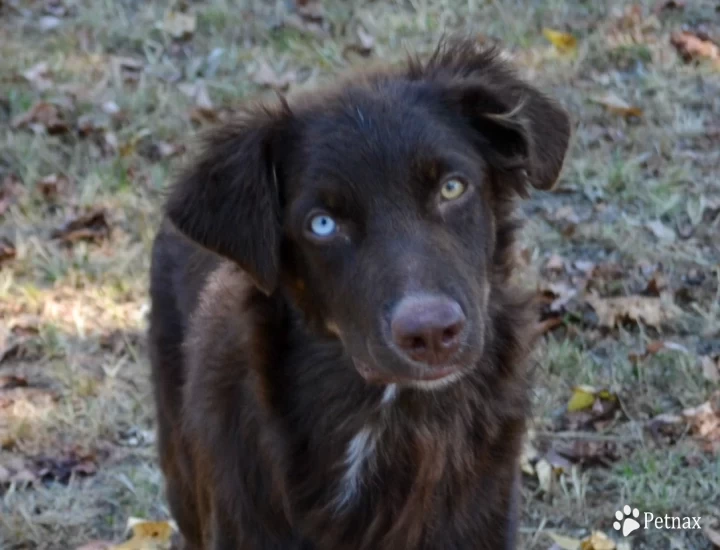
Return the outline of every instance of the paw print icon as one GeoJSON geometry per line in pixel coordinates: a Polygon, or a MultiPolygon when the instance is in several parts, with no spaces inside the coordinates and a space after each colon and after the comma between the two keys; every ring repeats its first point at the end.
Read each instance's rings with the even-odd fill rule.
{"type": "Polygon", "coordinates": [[[614,517],[618,520],[613,523],[614,529],[623,533],[621,534],[625,537],[640,528],[640,524],[637,519],[640,513],[637,508],[632,508],[628,505],[625,505],[623,509],[616,512],[614,517]]]}

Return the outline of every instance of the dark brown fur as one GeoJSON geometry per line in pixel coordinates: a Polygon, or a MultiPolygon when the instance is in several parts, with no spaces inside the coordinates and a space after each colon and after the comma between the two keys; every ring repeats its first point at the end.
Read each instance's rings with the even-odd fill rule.
{"type": "Polygon", "coordinates": [[[171,509],[190,548],[220,550],[434,550],[447,549],[508,550],[515,547],[519,452],[528,412],[528,387],[524,364],[529,345],[529,301],[511,285],[516,200],[532,186],[548,190],[559,176],[569,137],[569,121],[563,110],[513,74],[492,52],[481,52],[463,41],[443,45],[429,61],[354,77],[335,89],[300,98],[277,109],[249,108],[244,119],[209,134],[204,152],[173,186],[153,253],[150,336],[159,428],[159,449],[171,509]],[[465,310],[468,330],[456,359],[462,378],[431,392],[410,383],[432,370],[401,355],[387,338],[387,317],[400,299],[409,292],[428,292],[453,297],[465,310]],[[338,236],[319,244],[307,238],[306,213],[319,203],[338,220],[338,236]],[[470,194],[456,204],[435,203],[436,183],[449,171],[463,173],[470,194]],[[350,450],[362,432],[357,448],[369,452],[357,476],[348,475],[350,450]],[[377,378],[368,383],[355,366],[368,364],[377,378]]]}

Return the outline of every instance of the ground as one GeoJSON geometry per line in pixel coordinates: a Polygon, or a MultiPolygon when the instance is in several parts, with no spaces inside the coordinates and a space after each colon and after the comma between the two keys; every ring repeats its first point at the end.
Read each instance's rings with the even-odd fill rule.
{"type": "Polygon", "coordinates": [[[189,152],[197,129],[224,119],[246,96],[307,87],[353,67],[429,51],[443,31],[471,32],[479,42],[497,42],[526,76],[558,98],[572,114],[575,137],[556,192],[534,195],[523,204],[528,222],[519,252],[522,283],[538,288],[543,336],[533,360],[534,419],[527,446],[524,483],[523,548],[545,550],[553,546],[549,531],[581,540],[596,530],[637,549],[709,549],[720,519],[720,396],[718,392],[720,344],[720,58],[720,13],[713,1],[605,2],[546,0],[375,0],[308,2],[293,14],[293,2],[206,0],[187,3],[89,0],[0,1],[0,547],[4,549],[76,548],[93,539],[121,541],[128,516],[167,520],[161,477],[155,459],[152,406],[145,341],[149,249],[165,184],[189,152]],[[626,504],[657,516],[701,516],[706,530],[640,529],[625,540],[613,527],[614,514],[626,504]]]}

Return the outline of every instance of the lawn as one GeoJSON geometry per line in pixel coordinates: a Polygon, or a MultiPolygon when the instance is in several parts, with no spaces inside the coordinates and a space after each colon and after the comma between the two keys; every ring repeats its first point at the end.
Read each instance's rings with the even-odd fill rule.
{"type": "Polygon", "coordinates": [[[0,549],[74,549],[94,540],[122,542],[128,518],[169,519],[154,447],[153,407],[145,342],[149,253],[164,189],[173,173],[192,153],[197,130],[224,121],[248,95],[286,93],[312,86],[354,67],[403,59],[408,52],[429,52],[444,32],[472,33],[479,42],[498,43],[526,76],[559,99],[573,115],[574,140],[556,192],[535,195],[523,205],[528,220],[519,252],[521,282],[537,289],[542,340],[533,358],[534,408],[524,464],[523,549],[542,550],[577,547],[550,534],[586,541],[583,550],[616,548],[585,540],[602,531],[624,549],[708,549],[720,543],[720,63],[720,10],[714,1],[408,0],[328,0],[293,10],[291,1],[0,0],[0,549]],[[658,516],[702,517],[701,529],[640,529],[625,539],[613,526],[615,512],[627,504],[658,516]]]}

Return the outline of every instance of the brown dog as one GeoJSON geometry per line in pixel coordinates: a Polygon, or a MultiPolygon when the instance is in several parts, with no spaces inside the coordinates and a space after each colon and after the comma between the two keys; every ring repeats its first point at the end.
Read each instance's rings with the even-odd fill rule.
{"type": "Polygon", "coordinates": [[[220,550],[461,550],[499,550],[515,548],[519,452],[529,406],[524,362],[529,342],[527,299],[508,283],[513,267],[516,198],[533,188],[551,189],[561,169],[571,131],[565,111],[515,75],[493,52],[479,51],[469,42],[457,41],[443,44],[429,61],[357,76],[334,89],[305,96],[276,108],[248,108],[243,119],[210,133],[203,154],[173,185],[153,252],[151,346],[159,425],[159,448],[170,506],[189,548],[220,550]]]}

